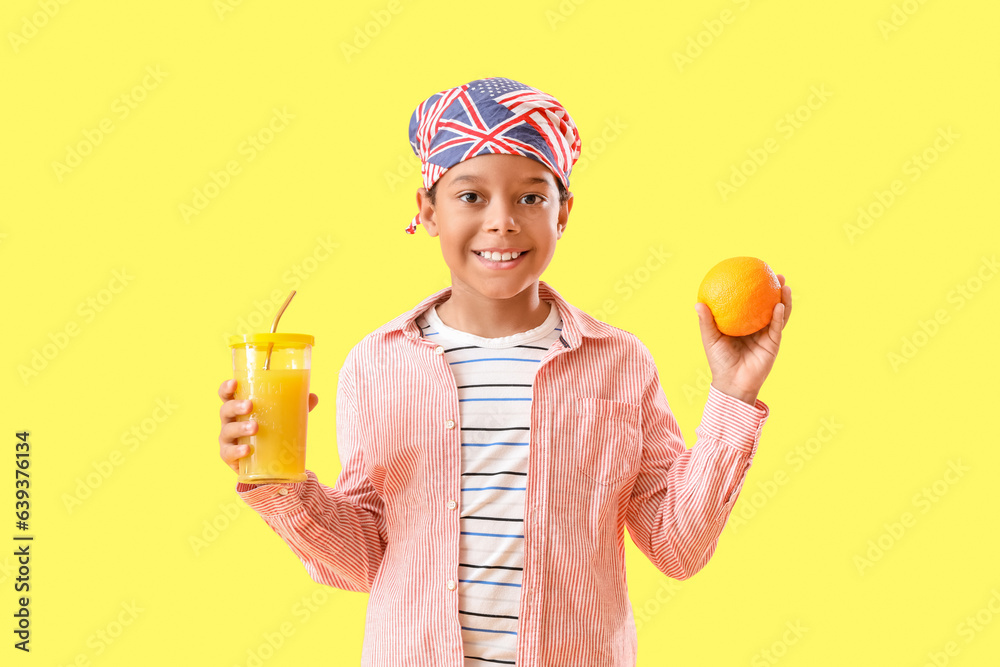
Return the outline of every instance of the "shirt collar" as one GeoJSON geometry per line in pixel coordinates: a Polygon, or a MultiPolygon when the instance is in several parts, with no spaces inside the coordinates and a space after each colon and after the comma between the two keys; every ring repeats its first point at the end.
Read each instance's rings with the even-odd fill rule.
{"type": "MultiPolygon", "coordinates": [[[[578,347],[583,337],[596,338],[612,337],[613,327],[592,317],[569,303],[544,281],[539,280],[539,298],[554,302],[563,323],[562,337],[569,348],[578,347]]],[[[427,297],[411,310],[398,316],[375,330],[372,334],[386,334],[393,331],[402,331],[407,338],[416,339],[421,338],[421,331],[416,322],[419,315],[433,306],[447,301],[453,289],[449,286],[427,297]]]]}

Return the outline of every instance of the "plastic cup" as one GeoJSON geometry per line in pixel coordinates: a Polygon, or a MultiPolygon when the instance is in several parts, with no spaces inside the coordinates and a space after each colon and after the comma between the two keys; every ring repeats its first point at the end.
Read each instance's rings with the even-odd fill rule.
{"type": "Polygon", "coordinates": [[[255,420],[259,426],[255,435],[238,437],[238,444],[246,444],[250,447],[248,455],[239,460],[238,482],[258,484],[306,481],[305,464],[311,349],[314,342],[314,336],[302,334],[259,333],[231,336],[228,343],[232,350],[233,370],[236,381],[235,400],[252,400],[252,413],[238,416],[237,421],[255,420]],[[268,369],[264,368],[270,343],[271,348],[268,369]]]}

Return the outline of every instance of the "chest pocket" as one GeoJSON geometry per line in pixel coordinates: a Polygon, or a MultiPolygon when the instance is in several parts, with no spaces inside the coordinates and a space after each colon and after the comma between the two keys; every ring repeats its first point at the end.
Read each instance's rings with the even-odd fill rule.
{"type": "Polygon", "coordinates": [[[629,403],[586,397],[577,397],[576,452],[576,464],[581,472],[600,484],[611,485],[628,478],[639,465],[641,456],[640,433],[640,406],[629,403]]]}

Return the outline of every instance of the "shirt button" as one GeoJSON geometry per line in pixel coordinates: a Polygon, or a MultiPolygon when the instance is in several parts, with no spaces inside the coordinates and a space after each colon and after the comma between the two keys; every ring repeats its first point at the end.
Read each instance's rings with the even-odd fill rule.
{"type": "Polygon", "coordinates": [[[278,489],[277,494],[284,496],[288,494],[288,489],[284,487],[282,487],[278,489]]]}
{"type": "Polygon", "coordinates": [[[451,510],[454,510],[457,506],[457,502],[454,500],[449,500],[447,503],[447,508],[451,510]]]}
{"type": "Polygon", "coordinates": [[[455,590],[456,586],[456,584],[454,580],[448,580],[446,585],[449,590],[455,590]]]}
{"type": "Polygon", "coordinates": [[[448,429],[452,429],[456,426],[454,420],[450,420],[450,419],[445,421],[445,428],[448,429]]]}
{"type": "Polygon", "coordinates": [[[440,355],[444,354],[444,349],[442,346],[438,345],[439,346],[436,346],[434,350],[435,354],[440,355]]]}

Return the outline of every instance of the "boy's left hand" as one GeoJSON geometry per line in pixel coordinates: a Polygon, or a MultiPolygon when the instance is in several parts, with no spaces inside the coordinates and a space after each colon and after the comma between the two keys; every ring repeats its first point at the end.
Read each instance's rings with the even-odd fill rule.
{"type": "Polygon", "coordinates": [[[706,304],[699,302],[695,306],[698,313],[701,333],[712,376],[712,384],[719,390],[751,405],[755,404],[757,395],[775,360],[779,347],[783,328],[788,321],[791,310],[791,288],[787,286],[783,275],[777,274],[781,287],[781,302],[775,305],[769,325],[754,333],[745,336],[733,337],[720,333],[710,309],[706,304]]]}

